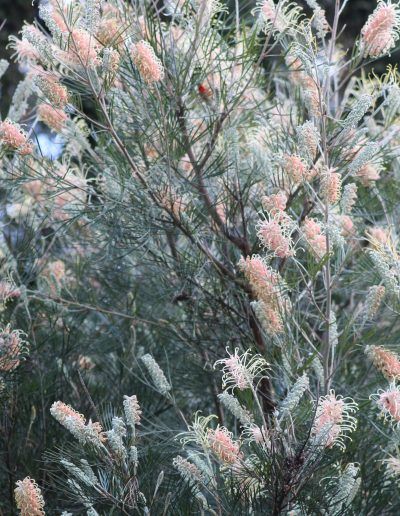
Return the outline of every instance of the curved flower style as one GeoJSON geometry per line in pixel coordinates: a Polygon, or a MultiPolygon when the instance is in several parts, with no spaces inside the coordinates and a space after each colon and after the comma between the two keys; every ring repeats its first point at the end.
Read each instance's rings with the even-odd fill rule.
{"type": "Polygon", "coordinates": [[[381,371],[384,376],[389,380],[395,380],[400,378],[400,360],[397,354],[386,349],[381,346],[367,346],[365,351],[367,355],[373,363],[376,368],[381,371]]]}
{"type": "Polygon", "coordinates": [[[254,380],[267,371],[269,365],[261,355],[257,355],[251,356],[250,351],[247,351],[241,355],[239,355],[239,351],[236,347],[234,354],[228,353],[229,357],[215,361],[214,368],[218,365],[223,365],[222,371],[224,372],[222,380],[224,389],[226,387],[238,388],[239,390],[243,390],[247,388],[252,388],[254,380]]]}
{"type": "Polygon", "coordinates": [[[132,45],[131,50],[132,61],[138,69],[143,80],[149,85],[161,81],[164,77],[164,70],[161,62],[157,57],[151,45],[146,41],[143,40],[132,45]]]}
{"type": "Polygon", "coordinates": [[[16,482],[16,487],[14,491],[15,495],[15,499],[17,506],[20,511],[21,516],[43,516],[45,513],[43,508],[45,504],[40,489],[35,481],[29,477],[27,477],[16,482]]]}
{"type": "Polygon", "coordinates": [[[336,445],[344,449],[345,446],[343,440],[344,437],[349,437],[344,433],[354,431],[356,427],[357,421],[351,414],[357,411],[357,405],[351,398],[344,398],[337,396],[332,389],[329,394],[319,398],[314,422],[312,432],[318,442],[324,446],[329,448],[336,445]]]}
{"type": "Polygon", "coordinates": [[[208,442],[209,446],[213,452],[221,461],[229,464],[233,464],[239,460],[240,456],[240,444],[232,439],[232,433],[225,428],[218,425],[216,429],[209,429],[207,435],[208,442]]]}
{"type": "Polygon", "coordinates": [[[101,445],[105,438],[101,425],[97,422],[93,423],[90,420],[87,424],[84,416],[76,411],[70,406],[60,401],[57,401],[51,406],[50,411],[51,415],[62,425],[73,434],[72,435],[82,443],[90,443],[98,447],[101,445]]]}
{"type": "Polygon", "coordinates": [[[400,426],[400,387],[395,385],[394,383],[391,383],[388,389],[384,390],[382,389],[378,390],[377,394],[371,396],[371,399],[374,399],[381,410],[381,414],[384,419],[389,421],[395,426],[400,426]]]}
{"type": "Polygon", "coordinates": [[[282,212],[273,214],[267,219],[259,222],[257,226],[257,235],[264,246],[275,255],[280,258],[287,258],[292,256],[296,253],[293,248],[293,244],[290,236],[293,231],[294,227],[293,221],[285,213],[282,212]]]}
{"type": "Polygon", "coordinates": [[[399,38],[400,20],[400,6],[389,1],[380,0],[378,5],[374,12],[369,17],[361,32],[362,37],[361,40],[362,47],[366,56],[374,57],[378,57],[387,53],[394,47],[396,42],[399,38]]]}
{"type": "Polygon", "coordinates": [[[8,149],[13,150],[17,152],[22,155],[27,155],[33,153],[33,146],[32,142],[28,140],[27,134],[22,129],[19,124],[15,123],[7,119],[0,123],[0,144],[1,144],[8,149]]]}

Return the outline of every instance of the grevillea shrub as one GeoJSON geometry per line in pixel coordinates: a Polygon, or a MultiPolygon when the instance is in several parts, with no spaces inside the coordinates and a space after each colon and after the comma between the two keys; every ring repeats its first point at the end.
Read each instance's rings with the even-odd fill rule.
{"type": "Polygon", "coordinates": [[[44,514],[263,515],[399,514],[400,447],[400,249],[398,228],[400,217],[400,75],[394,66],[381,76],[374,74],[372,61],[394,51],[399,40],[400,6],[396,0],[379,0],[351,50],[343,47],[341,14],[347,2],[336,0],[334,16],[327,18],[321,3],[264,0],[251,7],[212,0],[155,1],[51,0],[39,4],[40,23],[22,26],[20,37],[12,36],[8,47],[24,73],[6,117],[0,123],[1,190],[0,331],[1,418],[0,513],[30,516],[44,514]]]}

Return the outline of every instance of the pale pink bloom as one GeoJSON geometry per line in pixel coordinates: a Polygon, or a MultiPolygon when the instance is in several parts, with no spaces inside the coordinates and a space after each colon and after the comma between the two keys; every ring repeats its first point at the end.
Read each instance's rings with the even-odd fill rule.
{"type": "Polygon", "coordinates": [[[299,156],[295,155],[285,155],[283,158],[283,168],[286,174],[291,181],[295,184],[299,183],[304,180],[307,176],[308,168],[306,164],[303,159],[299,156]]]}
{"type": "Polygon", "coordinates": [[[21,516],[43,516],[45,513],[43,509],[45,504],[40,489],[35,481],[28,476],[24,479],[16,482],[16,487],[14,491],[16,504],[20,512],[21,516]]]}
{"type": "Polygon", "coordinates": [[[60,83],[58,77],[53,74],[40,73],[36,78],[36,82],[43,93],[47,98],[54,108],[64,108],[68,102],[68,91],[65,86],[60,83]]]}
{"type": "Polygon", "coordinates": [[[393,384],[386,390],[382,390],[378,391],[377,399],[376,399],[378,407],[381,409],[382,414],[385,418],[389,417],[395,425],[400,425],[400,394],[399,387],[393,384]]]}
{"type": "Polygon", "coordinates": [[[96,446],[101,446],[102,442],[106,439],[101,427],[100,423],[89,421],[87,424],[84,416],[76,411],[70,406],[60,401],[54,402],[50,409],[51,415],[62,425],[68,430],[70,431],[73,436],[83,443],[90,443],[96,446]]]}
{"type": "Polygon", "coordinates": [[[374,12],[369,17],[361,31],[362,39],[362,47],[366,56],[374,57],[378,57],[390,51],[394,46],[399,37],[399,29],[400,23],[399,8],[398,4],[394,4],[389,1],[380,0],[378,5],[374,12]]]}
{"type": "Polygon", "coordinates": [[[78,367],[81,369],[89,371],[93,369],[95,366],[95,364],[91,358],[87,356],[83,355],[79,355],[77,362],[78,367]]]}
{"type": "Polygon", "coordinates": [[[323,196],[327,200],[329,204],[335,204],[340,201],[341,193],[341,175],[332,169],[328,169],[322,176],[321,185],[323,196]]]}
{"type": "Polygon", "coordinates": [[[33,153],[33,145],[31,141],[29,141],[25,131],[23,131],[19,124],[15,123],[8,119],[7,119],[0,123],[0,143],[9,149],[17,151],[20,155],[27,155],[33,153]]]}
{"type": "Polygon", "coordinates": [[[232,379],[235,386],[242,390],[243,390],[251,386],[247,373],[246,369],[242,363],[238,354],[238,350],[236,350],[234,355],[229,354],[229,358],[219,361],[224,364],[224,370],[226,370],[232,379]]]}
{"type": "Polygon", "coordinates": [[[187,154],[181,158],[179,163],[181,168],[182,168],[185,173],[185,174],[190,175],[190,174],[193,170],[193,167],[190,159],[187,154]]]}
{"type": "Polygon", "coordinates": [[[263,320],[268,329],[268,333],[275,335],[282,332],[284,328],[282,317],[281,313],[283,306],[282,307],[277,303],[267,303],[262,300],[259,303],[262,314],[257,312],[257,316],[260,316],[261,323],[263,320]]]}
{"type": "Polygon", "coordinates": [[[309,111],[312,116],[321,116],[321,100],[318,86],[316,82],[312,77],[308,76],[304,76],[301,80],[300,84],[306,104],[309,111]]]}
{"type": "Polygon", "coordinates": [[[309,244],[312,251],[318,259],[322,259],[325,254],[327,249],[326,242],[326,237],[322,230],[321,225],[314,219],[306,217],[302,227],[305,236],[309,244]]]}
{"type": "Polygon", "coordinates": [[[164,77],[164,70],[161,61],[159,60],[150,44],[146,41],[143,40],[132,45],[131,50],[132,61],[138,69],[139,72],[142,78],[146,83],[151,84],[161,81],[164,77]]]}
{"type": "Polygon", "coordinates": [[[86,421],[83,415],[74,410],[71,406],[59,401],[54,402],[50,409],[50,413],[58,422],[67,428],[73,424],[76,430],[83,430],[85,426],[86,421]]]}
{"type": "Polygon", "coordinates": [[[96,34],[97,38],[104,46],[108,47],[110,46],[120,48],[123,46],[126,35],[126,27],[121,19],[116,17],[107,17],[109,18],[102,17],[96,34]]]}
{"type": "Polygon", "coordinates": [[[280,292],[280,278],[279,274],[268,266],[261,257],[257,255],[251,256],[253,257],[241,258],[238,264],[239,269],[243,272],[253,291],[256,296],[266,302],[275,304],[280,292]]]}
{"type": "Polygon", "coordinates": [[[285,211],[286,205],[288,198],[287,194],[283,191],[278,192],[269,196],[264,196],[261,200],[263,208],[267,211],[271,212],[272,214],[278,212],[285,211]]]}
{"type": "Polygon", "coordinates": [[[380,346],[368,346],[365,351],[367,355],[373,363],[376,368],[382,372],[386,379],[391,380],[396,380],[400,378],[400,361],[399,356],[395,353],[384,348],[380,346]]]}
{"type": "Polygon", "coordinates": [[[400,461],[398,458],[394,457],[390,457],[390,458],[383,461],[387,465],[388,473],[394,477],[398,477],[400,474],[400,461]]]}
{"type": "Polygon", "coordinates": [[[257,235],[264,246],[278,257],[282,258],[286,258],[294,255],[294,252],[292,248],[292,242],[290,236],[290,227],[285,219],[282,218],[282,214],[272,216],[269,220],[261,221],[260,222],[257,227],[257,235]]]}
{"type": "Polygon", "coordinates": [[[334,217],[338,219],[338,223],[341,229],[341,235],[347,238],[353,235],[354,235],[354,225],[353,221],[350,216],[346,215],[341,215],[334,217]]]}
{"type": "Polygon", "coordinates": [[[14,36],[10,36],[10,42],[9,47],[15,51],[10,57],[14,58],[19,62],[23,61],[25,62],[36,61],[40,61],[40,54],[36,49],[30,42],[25,39],[20,40],[14,36]]]}
{"type": "Polygon", "coordinates": [[[366,235],[369,240],[374,246],[379,245],[385,245],[389,243],[391,239],[389,231],[387,229],[377,226],[369,228],[366,232],[366,235]]]}
{"type": "Polygon", "coordinates": [[[232,434],[224,427],[219,426],[215,429],[209,429],[207,435],[208,444],[217,457],[222,461],[226,463],[232,464],[239,460],[241,456],[240,451],[240,444],[232,440],[232,434]]]}
{"type": "Polygon", "coordinates": [[[65,277],[65,263],[61,260],[56,260],[54,261],[49,263],[46,268],[45,272],[47,276],[53,278],[58,284],[62,284],[61,283],[65,277]]]}
{"type": "Polygon", "coordinates": [[[44,184],[42,180],[38,179],[30,181],[29,181],[23,184],[23,189],[32,197],[38,201],[42,201],[43,199],[42,193],[44,188],[44,184]]]}
{"type": "Polygon", "coordinates": [[[348,431],[353,431],[356,426],[356,419],[349,414],[356,411],[357,405],[351,400],[347,401],[341,397],[336,395],[334,391],[330,391],[329,395],[319,398],[319,399],[312,431],[312,435],[323,440],[325,447],[332,447],[335,443],[342,447],[344,446],[341,440],[341,433],[348,431]]]}
{"type": "Polygon", "coordinates": [[[50,292],[55,297],[59,292],[64,282],[66,275],[65,263],[61,260],[56,260],[47,264],[46,268],[43,270],[42,275],[47,281],[50,292]]]}
{"type": "Polygon", "coordinates": [[[259,375],[266,371],[268,364],[260,355],[256,355],[250,356],[250,351],[247,351],[240,356],[237,347],[232,355],[228,350],[228,358],[222,359],[215,362],[214,367],[221,364],[223,365],[223,369],[224,374],[222,379],[224,387],[229,386],[242,390],[252,387],[254,379],[259,375]]]}
{"type": "Polygon", "coordinates": [[[282,10],[282,5],[277,6],[273,0],[264,0],[260,7],[260,11],[261,17],[267,27],[272,27],[278,31],[281,32],[285,31],[288,26],[288,20],[286,19],[282,10]]]}
{"type": "Polygon", "coordinates": [[[94,37],[88,32],[82,29],[73,29],[69,36],[69,47],[67,51],[59,51],[59,58],[70,66],[95,66],[100,64],[99,54],[101,47],[94,37]]]}
{"type": "Polygon", "coordinates": [[[303,72],[304,68],[302,63],[300,59],[296,55],[295,57],[290,51],[285,58],[286,65],[288,66],[290,72],[289,74],[289,78],[293,84],[300,85],[304,77],[304,73],[303,72]]]}
{"type": "Polygon", "coordinates": [[[16,298],[20,297],[21,293],[20,289],[19,288],[15,286],[15,284],[9,281],[5,280],[0,280],[0,303],[4,303],[8,301],[9,299],[16,298]]]}
{"type": "Polygon", "coordinates": [[[256,425],[252,425],[246,429],[245,434],[249,436],[250,440],[251,440],[259,444],[264,444],[268,446],[269,448],[270,444],[270,441],[268,435],[268,430],[266,430],[264,426],[260,427],[256,425]]]}
{"type": "Polygon", "coordinates": [[[8,372],[14,370],[20,363],[20,356],[24,342],[21,337],[22,332],[19,330],[11,330],[9,325],[4,329],[0,331],[0,371],[8,372]]]}
{"type": "Polygon", "coordinates": [[[284,291],[282,282],[279,273],[273,270],[257,255],[243,259],[242,257],[238,264],[239,268],[244,274],[258,300],[253,307],[257,316],[261,323],[270,334],[277,334],[283,331],[283,325],[282,314],[289,309],[290,304],[288,299],[284,295],[284,291]]]}
{"type": "Polygon", "coordinates": [[[356,175],[360,180],[363,186],[368,187],[373,186],[375,182],[380,179],[380,171],[378,167],[371,163],[366,163],[357,171],[356,175]]]}
{"type": "Polygon", "coordinates": [[[65,33],[69,32],[69,28],[66,22],[67,18],[68,20],[68,15],[67,8],[64,13],[58,12],[55,10],[52,11],[52,18],[57,27],[59,28],[61,32],[65,33]]]}
{"type": "Polygon", "coordinates": [[[49,104],[45,103],[40,103],[37,108],[37,114],[39,119],[55,132],[60,133],[63,129],[67,120],[68,120],[68,116],[63,109],[59,109],[54,107],[49,104]]]}

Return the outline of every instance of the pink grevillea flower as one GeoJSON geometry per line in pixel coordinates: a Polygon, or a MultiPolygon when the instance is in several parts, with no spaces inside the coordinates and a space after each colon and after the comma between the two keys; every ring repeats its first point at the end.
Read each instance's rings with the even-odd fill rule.
{"type": "Polygon", "coordinates": [[[51,415],[63,426],[70,431],[72,435],[82,443],[90,443],[98,447],[102,445],[102,443],[105,439],[104,433],[100,424],[101,423],[89,421],[87,424],[84,416],[76,411],[70,406],[60,401],[54,402],[50,409],[51,415]]]}
{"type": "Polygon", "coordinates": [[[83,355],[79,355],[78,360],[77,358],[76,364],[80,369],[88,371],[92,370],[95,366],[95,364],[92,359],[88,356],[83,355]]]}
{"type": "Polygon", "coordinates": [[[318,259],[322,259],[325,254],[327,249],[326,242],[326,237],[322,230],[321,225],[314,219],[306,217],[302,227],[305,236],[310,246],[310,248],[313,253],[318,259]]]}
{"type": "Polygon", "coordinates": [[[285,62],[289,69],[289,78],[292,83],[298,85],[300,84],[304,77],[304,73],[303,72],[304,68],[302,63],[300,59],[289,51],[285,58],[285,62]]]}
{"type": "Polygon", "coordinates": [[[238,264],[239,269],[243,272],[253,291],[258,300],[252,303],[252,307],[265,330],[271,334],[276,334],[283,331],[283,327],[282,314],[289,308],[289,300],[285,298],[282,281],[278,273],[270,268],[258,254],[244,259],[242,257],[238,264]]]}
{"type": "Polygon", "coordinates": [[[260,427],[256,425],[251,425],[246,429],[244,433],[250,440],[255,442],[259,444],[263,444],[267,446],[268,447],[270,447],[270,442],[268,430],[266,430],[264,426],[260,427]]]}
{"type": "Polygon", "coordinates": [[[341,232],[341,235],[346,238],[350,237],[355,234],[354,233],[354,225],[353,221],[350,216],[346,215],[335,215],[334,218],[340,228],[341,232]]]}
{"type": "Polygon", "coordinates": [[[20,363],[20,357],[24,343],[23,339],[21,337],[22,332],[19,330],[11,330],[9,325],[4,329],[0,331],[0,371],[9,372],[15,369],[20,363]]]}
{"type": "Polygon", "coordinates": [[[341,175],[333,170],[334,169],[329,169],[323,173],[321,180],[321,184],[322,194],[329,204],[335,204],[340,201],[341,195],[341,175]]]}
{"type": "Polygon", "coordinates": [[[232,439],[232,433],[228,431],[225,427],[218,426],[216,429],[209,429],[207,435],[208,445],[216,456],[222,461],[226,463],[232,464],[236,462],[240,459],[240,444],[232,439]]]}
{"type": "Polygon", "coordinates": [[[292,22],[294,22],[298,16],[299,12],[299,8],[292,3],[286,0],[280,1],[275,4],[274,0],[262,0],[257,6],[253,13],[259,12],[260,17],[263,27],[264,32],[274,31],[275,32],[283,32],[289,28],[292,22]]]}
{"type": "Polygon", "coordinates": [[[266,371],[269,365],[261,355],[250,356],[250,351],[247,351],[241,355],[239,355],[239,351],[236,347],[234,354],[231,354],[228,350],[228,358],[222,359],[215,362],[214,367],[218,365],[223,365],[222,369],[224,374],[222,379],[224,388],[228,386],[242,390],[253,387],[254,379],[266,371]]]}
{"type": "Polygon", "coordinates": [[[37,108],[37,114],[39,119],[55,132],[60,133],[64,127],[66,122],[68,118],[67,114],[61,109],[56,108],[50,105],[45,103],[40,103],[37,108]]]}
{"type": "Polygon", "coordinates": [[[30,42],[25,39],[21,40],[14,36],[10,36],[9,40],[10,40],[8,47],[15,51],[11,56],[14,60],[14,58],[19,62],[23,62],[40,61],[40,55],[38,51],[30,42]]]}
{"type": "Polygon", "coordinates": [[[65,278],[66,271],[65,267],[65,263],[61,260],[56,260],[49,263],[48,264],[44,272],[44,274],[47,278],[53,282],[57,283],[57,285],[61,285],[62,282],[65,278]]]}
{"type": "Polygon", "coordinates": [[[375,247],[381,245],[385,245],[390,243],[391,239],[389,231],[387,229],[377,226],[370,228],[366,231],[366,235],[371,244],[375,247]]]}
{"type": "Polygon", "coordinates": [[[388,350],[380,346],[368,346],[365,351],[367,355],[373,363],[376,368],[381,371],[384,376],[389,380],[396,380],[400,378],[400,361],[399,356],[395,353],[388,350]]]}
{"type": "Polygon", "coordinates": [[[43,516],[45,513],[43,508],[45,504],[40,489],[35,481],[28,476],[24,479],[16,482],[16,487],[14,491],[16,504],[20,512],[21,516],[43,516]]]}
{"type": "Polygon", "coordinates": [[[60,52],[59,55],[60,59],[70,66],[97,66],[100,62],[99,54],[101,47],[94,37],[88,32],[82,29],[73,29],[68,39],[69,47],[66,52],[60,52]]]}
{"type": "Polygon", "coordinates": [[[31,141],[29,141],[25,131],[23,131],[19,124],[15,123],[7,119],[0,123],[0,144],[11,150],[15,151],[22,155],[27,155],[33,153],[33,145],[31,141]]]}
{"type": "Polygon", "coordinates": [[[304,75],[300,82],[300,86],[302,90],[304,99],[308,110],[312,116],[319,116],[321,113],[321,100],[318,86],[316,81],[312,76],[304,75]]]}
{"type": "Polygon", "coordinates": [[[123,47],[127,25],[120,17],[119,11],[113,12],[109,11],[105,17],[104,12],[97,30],[96,37],[104,46],[109,47],[114,47],[122,49],[123,47]]]}
{"type": "Polygon", "coordinates": [[[143,40],[132,45],[131,50],[132,60],[139,72],[142,78],[146,83],[151,84],[161,81],[164,77],[164,71],[162,63],[157,57],[151,45],[146,41],[143,40]]]}
{"type": "Polygon", "coordinates": [[[282,332],[284,328],[282,316],[283,310],[285,308],[285,304],[279,300],[279,302],[267,303],[262,300],[256,303],[252,304],[255,311],[256,315],[259,319],[263,327],[269,334],[274,335],[278,334],[282,332]]]}
{"type": "Polygon", "coordinates": [[[356,420],[351,414],[357,410],[357,405],[352,399],[345,399],[339,396],[332,390],[327,396],[321,397],[319,399],[312,431],[312,435],[326,447],[331,447],[336,444],[340,447],[344,448],[343,437],[344,432],[354,431],[356,427],[356,420]]]}
{"type": "Polygon", "coordinates": [[[397,477],[400,475],[400,462],[399,458],[394,457],[390,457],[390,458],[383,460],[387,467],[388,473],[390,476],[397,477]]]}
{"type": "Polygon", "coordinates": [[[35,78],[35,82],[46,97],[54,108],[64,108],[68,102],[68,91],[65,86],[61,84],[56,76],[52,74],[47,74],[41,73],[35,78]]]}
{"type": "Polygon", "coordinates": [[[361,184],[366,187],[374,186],[375,181],[380,180],[380,169],[375,165],[371,163],[366,163],[357,171],[356,175],[360,180],[361,184]]]}
{"type": "Polygon", "coordinates": [[[5,303],[10,299],[16,298],[20,297],[21,293],[21,290],[13,283],[9,281],[5,280],[1,280],[0,283],[0,303],[4,304],[5,303]]]}
{"type": "Polygon", "coordinates": [[[274,213],[280,212],[285,210],[288,197],[285,191],[281,191],[273,195],[268,196],[264,196],[261,200],[263,208],[267,211],[274,213]]]}
{"type": "Polygon", "coordinates": [[[381,410],[381,414],[385,420],[388,419],[395,425],[398,426],[400,425],[400,392],[399,387],[392,383],[387,390],[379,390],[377,394],[370,397],[375,400],[378,406],[381,410]]]}
{"type": "Polygon", "coordinates": [[[275,3],[271,0],[264,0],[261,6],[260,10],[262,17],[266,23],[271,24],[275,28],[280,31],[284,31],[287,25],[284,19],[276,7],[275,3]]]}
{"type": "Polygon", "coordinates": [[[361,32],[361,43],[365,56],[378,57],[390,51],[394,46],[399,37],[400,19],[400,10],[398,4],[393,4],[390,0],[386,1],[380,0],[378,5],[374,12],[369,17],[361,32]]]}
{"type": "Polygon", "coordinates": [[[259,255],[254,255],[251,257],[241,258],[238,264],[239,269],[243,272],[251,286],[253,291],[258,298],[266,300],[270,300],[275,297],[279,291],[280,283],[280,277],[278,273],[269,267],[259,255]]]}
{"type": "Polygon", "coordinates": [[[289,179],[292,183],[297,184],[306,179],[308,170],[307,166],[303,159],[299,156],[295,155],[284,155],[283,158],[283,169],[285,173],[289,179]]]}
{"type": "Polygon", "coordinates": [[[290,236],[293,225],[291,219],[283,213],[273,215],[268,220],[260,221],[257,227],[257,235],[264,246],[276,256],[282,258],[286,258],[294,255],[294,251],[292,247],[292,242],[290,236]]]}

